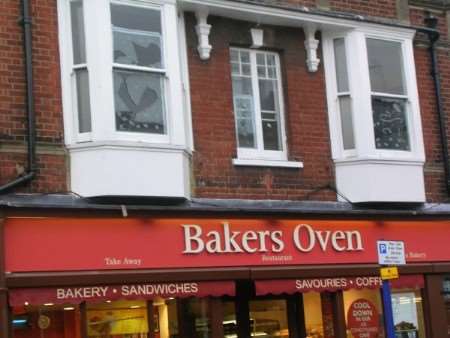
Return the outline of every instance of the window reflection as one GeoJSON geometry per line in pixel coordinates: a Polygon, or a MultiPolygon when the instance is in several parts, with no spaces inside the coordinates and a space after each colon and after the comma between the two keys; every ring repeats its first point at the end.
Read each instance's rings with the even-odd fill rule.
{"type": "Polygon", "coordinates": [[[146,338],[149,330],[148,326],[147,309],[147,305],[145,301],[115,301],[117,302],[89,305],[87,308],[87,317],[88,337],[111,338],[146,338]]]}
{"type": "Polygon", "coordinates": [[[450,336],[450,276],[448,276],[444,279],[443,283],[443,287],[442,291],[445,303],[446,308],[447,320],[447,333],[449,338],[450,336]]]}
{"type": "Polygon", "coordinates": [[[38,306],[31,306],[17,307],[13,308],[13,320],[12,325],[14,338],[52,338],[56,337],[69,338],[81,338],[80,321],[80,312],[77,306],[68,304],[66,305],[56,305],[48,303],[49,304],[38,306]]]}
{"type": "Polygon", "coordinates": [[[286,300],[282,299],[276,300],[254,300],[249,302],[250,310],[250,315],[251,335],[254,337],[265,337],[269,338],[282,337],[289,337],[287,313],[286,308],[287,307],[286,300]]]}
{"type": "Polygon", "coordinates": [[[425,338],[424,323],[422,305],[422,298],[419,291],[412,291],[398,291],[392,293],[392,304],[394,323],[396,335],[397,338],[425,338]]]}
{"type": "MultiPolygon", "coordinates": [[[[323,315],[328,312],[327,309],[332,306],[330,301],[329,305],[326,301],[324,306],[323,301],[321,301],[321,294],[317,292],[308,292],[303,294],[304,316],[306,333],[308,338],[321,338],[325,337],[324,334],[323,315]]],[[[332,322],[331,320],[331,330],[333,330],[332,322]]],[[[327,322],[324,323],[327,324],[327,322]]]]}

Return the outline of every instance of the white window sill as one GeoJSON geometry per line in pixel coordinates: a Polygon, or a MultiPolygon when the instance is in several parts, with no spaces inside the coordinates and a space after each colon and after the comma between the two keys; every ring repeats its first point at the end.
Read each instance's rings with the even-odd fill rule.
{"type": "Polygon", "coordinates": [[[239,159],[233,159],[232,161],[234,166],[246,166],[269,167],[292,168],[303,168],[303,162],[294,161],[280,160],[275,160],[253,159],[241,159],[237,158],[239,159]]]}

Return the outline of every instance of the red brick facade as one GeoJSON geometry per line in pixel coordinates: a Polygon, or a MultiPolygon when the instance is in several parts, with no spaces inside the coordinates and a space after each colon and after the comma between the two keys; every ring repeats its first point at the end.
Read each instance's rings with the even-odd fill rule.
{"type": "MultiPolygon", "coordinates": [[[[67,191],[66,177],[67,173],[63,145],[63,126],[61,100],[60,77],[56,1],[50,0],[33,1],[32,13],[33,17],[33,67],[36,120],[36,135],[38,144],[37,155],[37,176],[31,185],[19,190],[30,192],[54,192],[67,191]]],[[[22,27],[20,23],[21,12],[20,1],[9,0],[0,2],[0,185],[15,179],[26,166],[26,125],[27,121],[26,112],[25,81],[22,27]]]]}
{"type": "MultiPolygon", "coordinates": [[[[280,53],[282,68],[289,159],[303,161],[305,168],[295,169],[238,167],[231,164],[236,155],[236,147],[229,60],[229,46],[248,46],[250,37],[246,35],[251,24],[217,17],[208,18],[213,27],[210,42],[213,48],[210,60],[202,61],[198,58],[194,16],[189,14],[186,19],[194,140],[194,151],[192,165],[192,181],[193,197],[313,200],[336,200],[336,193],[328,186],[334,186],[334,169],[331,156],[323,64],[317,73],[308,73],[305,64],[304,35],[300,28],[265,27],[267,47],[280,53]]],[[[43,193],[69,191],[66,155],[64,151],[56,0],[34,0],[32,9],[33,21],[33,41],[34,91],[36,103],[37,167],[38,173],[32,184],[18,191],[43,193]]],[[[24,61],[22,46],[22,29],[19,23],[20,5],[18,0],[1,0],[0,5],[0,185],[16,178],[26,164],[26,130],[24,61]]],[[[430,74],[430,60],[425,41],[419,40],[416,49],[416,66],[427,161],[425,167],[427,202],[442,202],[447,200],[444,181],[439,131],[433,84],[430,74]]],[[[395,19],[397,14],[396,0],[329,0],[330,10],[395,19]]],[[[435,12],[440,20],[439,28],[443,36],[439,51],[444,105],[450,107],[450,64],[445,13],[435,12]]],[[[410,10],[410,24],[421,25],[425,14],[423,9],[413,6],[410,10]]],[[[317,1],[281,1],[277,4],[285,5],[290,4],[313,7],[317,1]]]]}

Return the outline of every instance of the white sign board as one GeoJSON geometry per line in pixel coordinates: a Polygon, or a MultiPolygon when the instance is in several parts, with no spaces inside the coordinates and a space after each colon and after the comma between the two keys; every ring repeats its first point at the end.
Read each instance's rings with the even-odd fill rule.
{"type": "Polygon", "coordinates": [[[400,241],[377,241],[378,261],[379,265],[402,265],[406,264],[404,242],[400,241]]]}

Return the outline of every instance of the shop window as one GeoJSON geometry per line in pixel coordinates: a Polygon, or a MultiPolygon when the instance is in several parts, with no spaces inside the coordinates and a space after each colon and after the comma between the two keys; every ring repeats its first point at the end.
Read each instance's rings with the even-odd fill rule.
{"type": "Polygon", "coordinates": [[[327,85],[328,110],[333,158],[336,166],[336,180],[338,191],[352,202],[425,202],[423,167],[425,158],[415,70],[413,47],[413,32],[404,30],[376,31],[360,28],[345,33],[339,32],[324,32],[324,61],[327,85]]]}
{"type": "Polygon", "coordinates": [[[449,338],[450,336],[450,276],[448,276],[444,279],[443,283],[443,287],[442,291],[444,299],[446,311],[447,319],[447,333],[449,338]]]}
{"type": "Polygon", "coordinates": [[[88,337],[103,337],[107,338],[118,337],[146,338],[149,331],[147,304],[145,301],[117,301],[98,304],[89,304],[87,307],[87,329],[88,337]]]}
{"type": "Polygon", "coordinates": [[[81,338],[80,312],[78,306],[69,304],[63,305],[57,305],[49,303],[38,306],[30,306],[26,305],[20,308],[15,306],[13,309],[13,319],[12,324],[13,338],[81,338]]]}
{"type": "Polygon", "coordinates": [[[234,301],[227,301],[217,298],[189,298],[191,299],[181,300],[178,303],[181,322],[181,336],[185,338],[208,338],[217,337],[236,338],[238,333],[234,301]]]}
{"type": "Polygon", "coordinates": [[[88,337],[116,338],[148,338],[151,329],[153,333],[152,337],[159,338],[171,338],[178,337],[179,330],[178,325],[176,299],[156,299],[151,302],[143,301],[109,301],[97,304],[88,304],[86,311],[88,337]]]}
{"type": "Polygon", "coordinates": [[[420,290],[396,290],[392,292],[392,304],[394,323],[396,335],[396,338],[425,338],[425,328],[421,295],[420,290]]]}
{"type": "Polygon", "coordinates": [[[177,303],[176,299],[171,298],[165,299],[160,299],[160,298],[153,301],[153,322],[154,338],[175,338],[179,337],[179,327],[178,312],[177,303]]]}
{"type": "MultiPolygon", "coordinates": [[[[332,306],[331,302],[324,304],[321,298],[321,293],[315,292],[308,292],[303,294],[302,295],[303,299],[304,315],[305,326],[307,337],[313,338],[332,337],[334,336],[333,327],[333,321],[331,317],[330,321],[330,315],[332,316],[332,306]]],[[[304,320],[300,317],[300,321],[304,320]]]]}
{"type": "Polygon", "coordinates": [[[249,302],[250,314],[250,330],[252,337],[265,337],[269,338],[282,337],[289,337],[288,321],[287,314],[287,302],[283,299],[269,299],[265,300],[252,300],[249,302]]]}
{"type": "Polygon", "coordinates": [[[223,319],[222,323],[223,329],[223,336],[226,338],[236,338],[238,330],[237,325],[236,310],[236,306],[235,302],[230,300],[225,300],[227,301],[223,301],[222,305],[223,313],[223,319]]]}
{"type": "Polygon", "coordinates": [[[383,315],[380,291],[377,289],[373,290],[369,289],[364,289],[360,290],[352,289],[351,290],[343,291],[343,296],[346,324],[347,338],[352,338],[358,335],[365,334],[369,337],[374,338],[384,338],[384,326],[383,315]]]}

